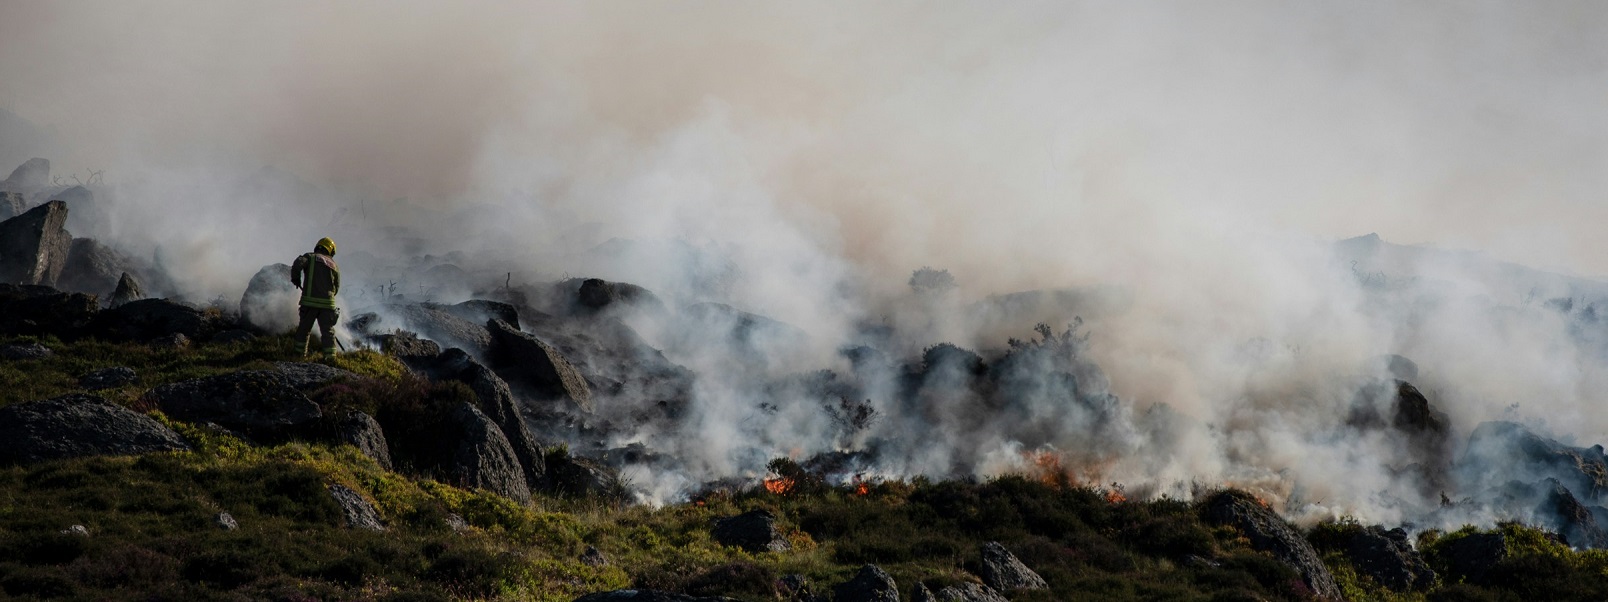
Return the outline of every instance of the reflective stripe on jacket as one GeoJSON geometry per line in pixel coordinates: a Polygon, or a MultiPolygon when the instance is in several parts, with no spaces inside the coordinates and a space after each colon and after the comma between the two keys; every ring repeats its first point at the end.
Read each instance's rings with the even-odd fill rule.
{"type": "Polygon", "coordinates": [[[319,253],[308,253],[298,257],[292,265],[291,274],[291,282],[302,289],[300,306],[327,309],[335,309],[334,297],[338,293],[340,281],[338,264],[330,257],[319,253]]]}

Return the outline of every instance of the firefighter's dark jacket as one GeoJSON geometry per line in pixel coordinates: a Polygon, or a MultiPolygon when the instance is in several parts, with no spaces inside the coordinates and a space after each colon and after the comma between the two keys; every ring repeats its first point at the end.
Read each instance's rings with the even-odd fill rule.
{"type": "Polygon", "coordinates": [[[320,252],[316,251],[299,256],[291,267],[290,281],[302,290],[300,306],[324,309],[336,309],[334,299],[339,290],[340,284],[339,268],[333,258],[320,252]]]}

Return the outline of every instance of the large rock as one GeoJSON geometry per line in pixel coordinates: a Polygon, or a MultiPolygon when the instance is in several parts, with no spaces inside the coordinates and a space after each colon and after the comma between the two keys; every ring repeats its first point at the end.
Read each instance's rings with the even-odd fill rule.
{"type": "Polygon", "coordinates": [[[374,531],[385,531],[386,529],[380,519],[377,509],[364,497],[356,491],[341,484],[332,484],[327,487],[331,495],[340,506],[346,527],[374,531]]]}
{"type": "Polygon", "coordinates": [[[219,317],[182,303],[164,299],[142,299],[100,312],[89,328],[91,334],[108,340],[119,341],[147,341],[179,333],[190,340],[206,340],[218,330],[219,317]]]}
{"type": "Polygon", "coordinates": [[[351,445],[366,456],[374,460],[382,468],[389,470],[393,467],[383,430],[376,420],[366,413],[354,411],[337,425],[335,436],[337,442],[351,445]]]}
{"type": "Polygon", "coordinates": [[[513,326],[516,330],[520,328],[520,322],[518,310],[510,304],[497,301],[478,299],[473,299],[453,305],[442,307],[448,313],[466,321],[481,325],[492,319],[499,319],[513,326]]]}
{"type": "Polygon", "coordinates": [[[512,447],[497,425],[472,405],[465,403],[449,413],[444,431],[451,441],[456,442],[449,461],[443,468],[446,477],[455,484],[466,487],[484,489],[522,503],[528,503],[531,496],[521,464],[512,447]]]}
{"type": "Polygon", "coordinates": [[[627,589],[589,594],[578,598],[573,602],[736,602],[731,598],[715,596],[704,597],[652,590],[627,589]]]}
{"type": "Polygon", "coordinates": [[[583,280],[576,292],[575,305],[595,311],[613,307],[631,307],[663,311],[665,306],[652,292],[640,286],[623,282],[608,282],[601,279],[592,278],[583,280]]]}
{"type": "Polygon", "coordinates": [[[1038,574],[1027,567],[999,542],[988,542],[982,547],[981,556],[980,576],[987,585],[996,590],[1005,591],[1020,589],[1045,589],[1049,586],[1038,574]]]}
{"type": "Polygon", "coordinates": [[[606,496],[616,493],[619,480],[617,469],[607,464],[571,454],[563,454],[547,458],[544,464],[545,472],[541,488],[549,492],[563,496],[580,497],[598,495],[606,496]]]}
{"type": "Polygon", "coordinates": [[[116,286],[106,306],[110,308],[117,308],[132,302],[146,298],[144,290],[137,280],[128,272],[123,272],[120,277],[116,286]]]}
{"type": "Polygon", "coordinates": [[[275,369],[283,375],[285,383],[296,389],[307,390],[340,380],[354,380],[359,378],[355,373],[323,364],[308,362],[287,362],[281,361],[274,364],[275,369]]]}
{"type": "Polygon", "coordinates": [[[508,441],[519,461],[528,487],[537,488],[543,483],[546,470],[543,450],[530,431],[508,385],[490,369],[479,363],[462,350],[454,348],[440,355],[437,362],[436,377],[456,380],[469,386],[476,396],[478,409],[496,424],[508,441]]]}
{"type": "Polygon", "coordinates": [[[75,185],[56,192],[50,195],[50,199],[65,202],[70,211],[65,227],[70,230],[82,233],[99,233],[104,230],[106,219],[103,209],[96,202],[95,196],[89,188],[81,185],[75,185]]]}
{"type": "Polygon", "coordinates": [[[120,278],[131,269],[131,261],[112,249],[91,238],[74,238],[67,256],[66,263],[57,282],[57,288],[67,291],[93,294],[107,299],[118,287],[120,278]]]}
{"type": "Polygon", "coordinates": [[[1400,528],[1386,530],[1378,525],[1355,531],[1344,544],[1344,552],[1359,573],[1369,576],[1377,583],[1395,592],[1426,591],[1435,583],[1436,574],[1421,557],[1408,541],[1406,532],[1400,528]]]}
{"type": "Polygon", "coordinates": [[[491,335],[480,322],[470,322],[455,315],[444,306],[427,303],[412,304],[392,303],[382,306],[377,312],[378,318],[368,325],[369,331],[375,335],[400,329],[411,331],[425,338],[436,342],[443,348],[456,347],[468,351],[472,356],[484,358],[491,343],[491,335]]]}
{"type": "Polygon", "coordinates": [[[568,400],[583,412],[591,412],[593,408],[590,388],[582,375],[564,356],[559,350],[534,336],[523,332],[500,320],[492,319],[486,326],[492,335],[493,345],[491,356],[493,365],[512,385],[527,388],[533,393],[544,398],[568,400]]]}
{"type": "Polygon", "coordinates": [[[741,548],[752,553],[771,551],[785,551],[791,549],[791,545],[777,528],[775,515],[765,510],[754,510],[735,516],[717,520],[712,533],[715,540],[722,544],[741,548]]]}
{"type": "Polygon", "coordinates": [[[50,182],[50,162],[46,159],[37,157],[28,160],[14,169],[4,181],[0,181],[0,190],[29,194],[47,187],[50,182]]]}
{"type": "Polygon", "coordinates": [[[379,335],[371,337],[383,353],[402,359],[404,363],[425,362],[432,361],[442,354],[442,350],[436,342],[419,338],[416,333],[400,330],[392,333],[379,335]]]}
{"type": "Polygon", "coordinates": [[[209,422],[256,437],[280,437],[317,422],[322,416],[321,407],[289,384],[282,372],[265,371],[243,371],[159,386],[148,393],[148,397],[168,416],[178,420],[199,423],[209,422]]]}
{"type": "Polygon", "coordinates": [[[262,267],[250,280],[240,302],[241,319],[246,323],[265,332],[285,332],[294,329],[298,321],[298,305],[301,292],[290,281],[290,265],[277,263],[262,267]]]}
{"type": "Polygon", "coordinates": [[[895,580],[877,565],[867,564],[860,568],[854,578],[833,587],[833,602],[899,602],[900,598],[895,580]]]}
{"type": "Polygon", "coordinates": [[[1231,526],[1243,533],[1257,550],[1267,552],[1299,573],[1308,587],[1319,597],[1338,600],[1342,595],[1332,575],[1322,562],[1314,549],[1299,533],[1272,510],[1248,494],[1236,491],[1226,491],[1211,496],[1202,505],[1203,518],[1213,524],[1231,526]]]}
{"type": "Polygon", "coordinates": [[[189,449],[178,434],[155,420],[91,395],[76,394],[45,400],[20,403],[0,409],[0,464],[29,463],[50,460],[102,455],[124,455],[189,449]]]}
{"type": "Polygon", "coordinates": [[[65,266],[72,241],[71,235],[65,230],[67,207],[62,201],[51,201],[0,223],[0,283],[54,286],[65,266]]]}
{"type": "Polygon", "coordinates": [[[15,335],[54,335],[64,338],[74,338],[90,325],[99,312],[99,304],[94,296],[77,293],[65,293],[46,286],[17,285],[0,283],[0,334],[15,335]]]}

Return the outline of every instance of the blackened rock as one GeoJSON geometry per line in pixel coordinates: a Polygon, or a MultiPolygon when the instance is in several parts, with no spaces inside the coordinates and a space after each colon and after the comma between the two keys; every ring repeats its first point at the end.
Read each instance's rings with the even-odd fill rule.
{"type": "Polygon", "coordinates": [[[51,201],[0,223],[0,283],[54,286],[65,267],[72,240],[65,228],[67,205],[60,201],[51,201]]]}
{"type": "Polygon", "coordinates": [[[134,277],[127,272],[123,272],[120,277],[108,303],[108,308],[116,308],[145,298],[144,289],[134,277]]]}
{"type": "Polygon", "coordinates": [[[281,361],[274,364],[275,369],[284,375],[283,381],[290,386],[301,390],[305,390],[318,387],[328,383],[340,380],[354,380],[358,378],[355,373],[323,364],[308,362],[287,362],[281,361]]]}
{"type": "Polygon", "coordinates": [[[1269,553],[1299,573],[1306,584],[1317,596],[1332,599],[1343,599],[1340,591],[1332,575],[1309,543],[1292,527],[1268,507],[1249,495],[1239,491],[1224,491],[1207,499],[1202,506],[1203,517],[1210,523],[1231,526],[1245,534],[1255,549],[1269,553]]]}
{"type": "Polygon", "coordinates": [[[137,454],[190,449],[177,433],[153,419],[91,395],[75,394],[39,401],[26,402],[0,408],[0,464],[25,463],[90,456],[137,454]]]}
{"type": "Polygon", "coordinates": [[[784,599],[794,602],[813,602],[817,600],[808,578],[799,574],[790,574],[782,577],[778,583],[778,591],[784,599]]]}
{"type": "Polygon", "coordinates": [[[520,328],[519,312],[513,305],[498,301],[479,299],[473,299],[453,305],[443,307],[447,312],[466,321],[479,324],[495,319],[501,320],[509,324],[516,330],[520,328]]]}
{"type": "Polygon", "coordinates": [[[736,602],[735,599],[716,596],[702,597],[683,594],[651,590],[626,589],[590,594],[578,598],[573,602],[736,602]]]}
{"type": "Polygon", "coordinates": [[[1476,533],[1442,544],[1439,549],[1440,556],[1446,563],[1448,571],[1447,579],[1453,582],[1461,580],[1476,585],[1482,585],[1488,583],[1488,574],[1496,565],[1507,557],[1506,538],[1500,533],[1476,533]]]}
{"type": "Polygon", "coordinates": [[[1006,598],[994,590],[985,585],[968,582],[954,586],[946,587],[939,591],[935,597],[938,602],[1007,602],[1006,598]]]}
{"type": "Polygon", "coordinates": [[[1544,497],[1538,509],[1540,516],[1555,517],[1555,529],[1567,539],[1569,545],[1582,548],[1608,548],[1608,535],[1604,531],[1590,508],[1583,504],[1565,487],[1555,479],[1547,479],[1541,484],[1545,489],[1544,497]]]}
{"type": "MultiPolygon", "coordinates": [[[[752,553],[771,551],[776,552],[790,550],[792,546],[775,526],[776,516],[765,510],[754,510],[735,516],[717,520],[712,533],[715,540],[722,544],[741,548],[752,553]]],[[[865,568],[860,573],[865,574],[865,568]]]]}
{"type": "Polygon", "coordinates": [[[551,399],[567,399],[583,412],[590,413],[593,409],[590,390],[585,379],[559,350],[534,336],[523,332],[500,320],[493,319],[487,325],[493,340],[492,364],[512,385],[530,388],[535,394],[551,399]]]}
{"type": "Polygon", "coordinates": [[[604,554],[594,546],[588,546],[578,559],[583,564],[598,568],[609,566],[610,562],[604,554]]]}
{"type": "Polygon", "coordinates": [[[52,357],[55,352],[40,344],[35,343],[24,345],[10,345],[0,346],[0,359],[13,361],[30,360],[40,360],[52,357]]]}
{"type": "Polygon", "coordinates": [[[205,340],[218,330],[218,317],[185,304],[165,299],[143,299],[101,312],[89,326],[90,333],[106,340],[121,341],[146,341],[173,334],[180,334],[189,339],[205,340]]]}
{"type": "Polygon", "coordinates": [[[330,484],[327,489],[340,507],[347,527],[375,531],[385,531],[386,528],[381,521],[377,510],[366,498],[356,491],[340,484],[330,484]]]}
{"type": "Polygon", "coordinates": [[[545,459],[546,470],[543,481],[543,489],[559,495],[572,496],[605,495],[617,493],[618,473],[614,468],[589,459],[567,454],[556,454],[545,459]]]}
{"type": "Polygon", "coordinates": [[[476,361],[461,349],[454,348],[440,355],[437,361],[436,377],[460,381],[469,386],[476,396],[478,409],[496,424],[510,444],[520,462],[527,486],[533,489],[539,488],[546,471],[543,450],[530,431],[508,385],[492,371],[476,361]]]}
{"type": "Polygon", "coordinates": [[[663,311],[664,304],[650,291],[638,285],[622,282],[608,282],[601,279],[591,278],[582,281],[575,294],[574,304],[594,311],[613,306],[628,306],[663,311]]]}
{"type": "Polygon", "coordinates": [[[137,375],[133,369],[126,367],[111,367],[86,374],[79,379],[79,385],[87,390],[94,391],[118,387],[134,383],[137,379],[137,375]]]}
{"type": "Polygon", "coordinates": [[[240,302],[241,319],[250,326],[265,332],[282,332],[291,330],[297,325],[300,291],[290,281],[290,265],[277,263],[263,266],[250,280],[240,302]]]}
{"type": "Polygon", "coordinates": [[[26,208],[26,202],[23,195],[17,192],[4,191],[0,191],[0,221],[7,220],[22,214],[26,208]]]}
{"type": "Polygon", "coordinates": [[[0,283],[0,334],[21,335],[55,335],[66,339],[75,338],[91,324],[99,311],[99,304],[94,296],[75,293],[65,293],[46,286],[18,285],[0,283]]]}
{"type": "Polygon", "coordinates": [[[438,357],[441,353],[441,348],[436,342],[420,338],[414,333],[407,331],[399,330],[393,333],[379,335],[374,338],[382,352],[404,360],[428,360],[438,357]]]}
{"type": "Polygon", "coordinates": [[[50,163],[46,158],[32,158],[15,168],[5,180],[0,182],[0,189],[22,193],[30,193],[47,187],[50,182],[50,163]]]}
{"type": "Polygon", "coordinates": [[[420,336],[436,342],[444,348],[458,347],[477,357],[485,357],[491,344],[491,335],[481,323],[468,321],[454,315],[443,306],[427,303],[414,304],[402,303],[391,303],[383,306],[385,315],[368,327],[373,330],[403,329],[415,332],[420,336]]]}
{"type": "Polygon", "coordinates": [[[1359,572],[1372,578],[1381,585],[1395,592],[1426,591],[1434,584],[1436,574],[1408,542],[1406,532],[1400,528],[1387,530],[1379,526],[1373,526],[1356,531],[1346,543],[1345,553],[1359,572]]]}
{"type": "Polygon", "coordinates": [[[147,396],[166,414],[175,419],[190,422],[212,422],[229,429],[241,431],[251,436],[272,438],[288,434],[295,429],[313,424],[322,417],[321,407],[289,384],[284,374],[277,371],[242,371],[163,385],[152,390],[147,396]]]}
{"type": "Polygon", "coordinates": [[[867,564],[862,566],[854,578],[833,588],[834,602],[899,602],[900,598],[896,583],[892,577],[875,565],[867,564]]]}
{"type": "Polygon", "coordinates": [[[365,455],[375,460],[380,467],[389,470],[393,469],[387,442],[383,430],[376,420],[367,414],[359,411],[353,411],[336,428],[336,440],[340,443],[352,445],[365,455]]]}
{"type": "Polygon", "coordinates": [[[465,403],[448,414],[448,430],[456,444],[450,460],[444,469],[449,479],[462,486],[487,490],[522,503],[528,503],[531,496],[521,465],[512,447],[497,425],[472,405],[465,403]]]}
{"type": "Polygon", "coordinates": [[[922,583],[918,581],[913,589],[911,597],[911,602],[936,602],[936,598],[932,592],[922,583]]]}
{"type": "Polygon", "coordinates": [[[987,585],[999,591],[1008,591],[1018,589],[1045,589],[1049,586],[1038,574],[1027,567],[999,542],[986,542],[982,548],[980,576],[987,585]]]}
{"type": "Polygon", "coordinates": [[[92,294],[108,299],[118,287],[120,279],[131,267],[131,261],[112,249],[91,238],[74,238],[72,242],[62,271],[56,285],[60,290],[92,294]]]}

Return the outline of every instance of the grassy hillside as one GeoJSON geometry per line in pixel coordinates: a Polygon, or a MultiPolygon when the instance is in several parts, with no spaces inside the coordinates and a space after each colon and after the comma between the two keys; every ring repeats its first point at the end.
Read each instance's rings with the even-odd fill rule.
{"type": "MultiPolygon", "coordinates": [[[[1194,504],[1178,500],[1126,501],[1091,488],[1012,477],[980,482],[883,482],[856,488],[827,486],[782,459],[772,469],[795,480],[785,496],[759,488],[712,491],[690,502],[658,508],[622,505],[610,499],[538,496],[530,506],[384,470],[352,448],[296,442],[261,448],[198,426],[167,421],[196,448],[188,452],[80,459],[0,468],[0,591],[18,598],[181,600],[567,600],[596,591],[635,587],[761,600],[782,599],[781,576],[802,574],[822,596],[866,563],[876,563],[896,578],[906,598],[918,580],[932,589],[974,579],[981,543],[998,540],[1044,577],[1051,590],[1014,593],[1014,600],[1301,600],[1309,595],[1296,572],[1250,546],[1235,530],[1204,524],[1194,504]],[[759,507],[775,513],[794,550],[753,554],[711,540],[711,521],[759,507]],[[342,513],[325,489],[331,482],[346,485],[373,500],[390,530],[375,532],[343,527],[342,513]],[[591,566],[579,558],[590,545],[610,559],[608,566],[591,566]],[[240,528],[225,531],[214,520],[221,511],[234,516],[240,528]],[[450,514],[463,518],[468,528],[449,527],[450,514]],[[85,526],[88,536],[62,532],[75,525],[85,526]]],[[[142,391],[163,383],[294,359],[299,348],[280,337],[162,352],[135,345],[45,342],[56,354],[47,360],[0,362],[0,405],[73,392],[79,375],[116,364],[136,368],[141,382],[105,393],[108,398],[141,409],[142,391]]],[[[1350,598],[1384,600],[1530,600],[1603,599],[1608,591],[1608,554],[1571,551],[1532,529],[1505,524],[1511,554],[1485,587],[1443,582],[1426,594],[1395,595],[1360,577],[1342,553],[1321,545],[1355,523],[1334,523],[1309,533],[1350,598]]],[[[344,388],[343,403],[379,407],[393,402],[377,392],[421,387],[390,358],[362,352],[332,362],[365,376],[368,385],[344,388]]],[[[1433,566],[1444,570],[1447,560],[1436,554],[1450,542],[1476,532],[1471,529],[1449,534],[1425,533],[1418,541],[1433,566]]]]}

